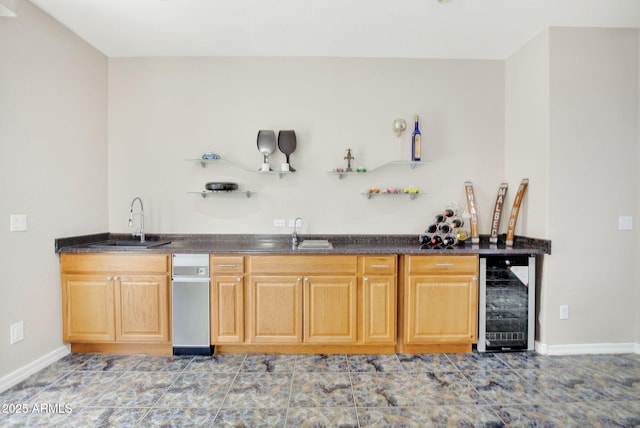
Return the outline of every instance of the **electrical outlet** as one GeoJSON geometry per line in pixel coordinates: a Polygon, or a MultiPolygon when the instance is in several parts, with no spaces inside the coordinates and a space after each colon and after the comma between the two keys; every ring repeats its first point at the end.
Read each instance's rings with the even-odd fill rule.
{"type": "Polygon", "coordinates": [[[286,225],[285,219],[274,219],[273,227],[285,227],[286,225]]]}
{"type": "Polygon", "coordinates": [[[18,321],[20,322],[15,323],[10,326],[10,344],[14,344],[23,340],[24,340],[24,326],[23,321],[18,321]]]}
{"type": "Polygon", "coordinates": [[[569,319],[569,306],[567,305],[561,305],[560,308],[560,319],[567,320],[565,319],[569,319]]]}

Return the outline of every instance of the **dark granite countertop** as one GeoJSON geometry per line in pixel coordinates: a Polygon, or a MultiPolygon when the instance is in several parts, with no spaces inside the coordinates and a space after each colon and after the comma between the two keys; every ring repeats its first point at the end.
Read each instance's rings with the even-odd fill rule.
{"type": "Polygon", "coordinates": [[[489,245],[488,236],[481,236],[480,245],[473,245],[469,242],[452,248],[421,249],[417,235],[299,235],[299,242],[308,239],[327,239],[333,244],[333,249],[328,250],[318,249],[308,250],[292,249],[290,234],[263,235],[259,234],[150,234],[146,236],[146,241],[171,241],[169,244],[147,248],[126,247],[98,248],[91,245],[101,242],[119,240],[133,240],[130,235],[123,234],[101,233],[96,234],[55,239],[55,249],[57,253],[76,253],[80,254],[101,253],[140,253],[144,254],[163,253],[260,254],[421,254],[545,254],[551,254],[551,241],[516,236],[513,248],[506,248],[504,234],[500,237],[497,245],[489,245]]]}

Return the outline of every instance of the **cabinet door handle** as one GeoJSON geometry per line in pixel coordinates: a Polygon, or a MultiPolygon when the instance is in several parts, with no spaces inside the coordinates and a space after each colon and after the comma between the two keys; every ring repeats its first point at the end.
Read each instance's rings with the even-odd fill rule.
{"type": "Polygon", "coordinates": [[[439,263],[435,265],[438,267],[451,267],[455,265],[452,263],[439,263]]]}
{"type": "Polygon", "coordinates": [[[112,281],[113,279],[113,277],[109,276],[107,277],[106,278],[107,281],[112,281]]]}
{"type": "Polygon", "coordinates": [[[378,269],[388,269],[389,267],[389,265],[371,265],[371,268],[378,269]]]}
{"type": "Polygon", "coordinates": [[[237,280],[237,282],[241,282],[242,281],[242,277],[238,277],[237,280]]]}
{"type": "Polygon", "coordinates": [[[114,276],[113,279],[114,281],[118,281],[119,279],[119,277],[118,276],[114,276]]]}
{"type": "Polygon", "coordinates": [[[369,282],[369,278],[367,277],[366,277],[363,279],[365,280],[363,281],[368,283],[369,282]]]}
{"type": "Polygon", "coordinates": [[[233,268],[237,266],[236,264],[218,264],[217,267],[222,268],[233,268]]]}

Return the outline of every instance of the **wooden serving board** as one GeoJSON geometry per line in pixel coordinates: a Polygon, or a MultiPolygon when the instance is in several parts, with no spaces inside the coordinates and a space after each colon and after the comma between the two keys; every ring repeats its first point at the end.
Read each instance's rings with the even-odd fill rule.
{"type": "Polygon", "coordinates": [[[520,208],[529,180],[526,178],[521,180],[521,182],[517,191],[509,219],[506,240],[506,247],[513,247],[514,240],[515,230],[520,208]]]}

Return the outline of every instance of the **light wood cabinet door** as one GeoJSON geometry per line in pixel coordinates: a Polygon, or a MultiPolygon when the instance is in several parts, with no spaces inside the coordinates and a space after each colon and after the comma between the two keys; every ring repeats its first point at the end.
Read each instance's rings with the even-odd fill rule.
{"type": "Polygon", "coordinates": [[[242,343],[245,339],[244,332],[245,328],[244,323],[244,282],[242,274],[228,276],[214,276],[211,285],[211,344],[226,343],[242,343]]]}
{"type": "Polygon", "coordinates": [[[357,339],[357,276],[310,276],[304,278],[304,343],[355,343],[357,339]]]}
{"type": "Polygon", "coordinates": [[[77,274],[62,274],[63,292],[63,340],[67,341],[88,342],[113,341],[115,337],[114,286],[113,278],[105,275],[77,274]]]}
{"type": "Polygon", "coordinates": [[[70,342],[95,343],[99,342],[148,343],[170,343],[169,274],[169,255],[165,254],[130,255],[120,254],[61,254],[62,281],[63,329],[63,340],[70,342]]]}
{"type": "Polygon", "coordinates": [[[269,276],[252,276],[250,280],[249,305],[249,317],[250,323],[248,330],[248,343],[291,344],[302,342],[302,278],[294,276],[269,276]]]}
{"type": "Polygon", "coordinates": [[[406,287],[405,344],[468,343],[477,341],[477,318],[478,314],[477,281],[476,276],[462,276],[449,275],[445,276],[410,276],[406,287]]]}
{"type": "Polygon", "coordinates": [[[363,343],[368,344],[382,343],[389,344],[395,343],[396,331],[396,276],[379,276],[373,275],[363,277],[362,294],[362,325],[363,343]]]}
{"type": "Polygon", "coordinates": [[[116,284],[116,294],[118,301],[116,307],[116,317],[117,323],[116,340],[122,342],[166,342],[170,341],[169,326],[169,296],[168,277],[164,275],[126,275],[117,277],[116,284]]]}

